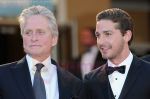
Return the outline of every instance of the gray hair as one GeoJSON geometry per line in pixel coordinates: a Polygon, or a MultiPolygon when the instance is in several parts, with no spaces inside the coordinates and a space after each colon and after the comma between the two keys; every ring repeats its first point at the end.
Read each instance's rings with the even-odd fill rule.
{"type": "Polygon", "coordinates": [[[49,25],[52,35],[57,36],[58,36],[58,27],[56,21],[56,19],[54,15],[50,10],[43,6],[37,5],[39,6],[33,6],[23,10],[19,17],[19,21],[21,30],[21,35],[23,33],[24,29],[25,23],[28,17],[35,15],[40,15],[44,16],[48,19],[49,23],[49,25]]]}

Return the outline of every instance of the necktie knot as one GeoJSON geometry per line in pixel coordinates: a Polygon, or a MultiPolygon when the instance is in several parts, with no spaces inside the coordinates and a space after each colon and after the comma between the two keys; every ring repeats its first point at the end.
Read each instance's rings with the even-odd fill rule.
{"type": "Polygon", "coordinates": [[[123,74],[125,73],[125,67],[126,69],[125,65],[117,67],[112,67],[108,66],[106,69],[107,74],[109,75],[113,73],[115,71],[117,71],[123,74]]]}
{"type": "Polygon", "coordinates": [[[42,63],[39,63],[35,65],[36,67],[36,71],[40,72],[41,70],[44,66],[42,63]]]}

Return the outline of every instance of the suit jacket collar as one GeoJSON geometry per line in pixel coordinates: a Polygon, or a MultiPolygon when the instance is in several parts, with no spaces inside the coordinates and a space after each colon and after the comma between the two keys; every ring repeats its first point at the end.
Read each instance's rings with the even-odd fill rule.
{"type": "Polygon", "coordinates": [[[65,83],[65,78],[63,77],[63,73],[61,69],[57,63],[52,59],[51,62],[53,64],[57,67],[58,83],[59,91],[59,99],[65,99],[65,98],[67,94],[63,93],[66,92],[63,90],[66,90],[67,86],[66,88],[67,85],[65,83]]]}
{"type": "MultiPolygon", "coordinates": [[[[16,67],[15,65],[12,69],[12,74],[15,80],[17,85],[18,85],[18,88],[22,91],[20,92],[24,95],[25,99],[35,99],[32,87],[31,79],[30,76],[29,69],[28,67],[26,58],[24,56],[24,58],[17,62],[16,67]]],[[[58,81],[59,93],[59,99],[67,99],[68,95],[69,92],[70,94],[69,86],[67,82],[67,78],[68,80],[66,73],[65,75],[65,71],[60,67],[59,66],[52,58],[51,60],[52,64],[54,64],[57,68],[58,81]]]]}
{"type": "Polygon", "coordinates": [[[114,99],[113,93],[111,88],[107,73],[106,74],[106,70],[107,64],[105,64],[103,65],[97,69],[96,70],[94,74],[93,75],[93,76],[96,75],[98,76],[94,77],[96,78],[92,80],[95,81],[93,80],[98,81],[98,84],[100,84],[100,87],[98,88],[102,89],[103,95],[104,95],[104,99],[114,99]]]}
{"type": "Polygon", "coordinates": [[[26,99],[35,99],[34,96],[32,86],[30,75],[29,70],[27,65],[27,61],[26,61],[25,57],[19,61],[18,62],[12,69],[12,75],[13,75],[17,85],[18,85],[18,87],[21,91],[25,98],[26,99]]]}
{"type": "Polygon", "coordinates": [[[66,70],[65,72],[53,59],[51,60],[52,64],[54,64],[57,68],[58,81],[59,93],[59,99],[68,99],[68,96],[69,98],[69,99],[72,99],[73,98],[73,94],[71,97],[69,97],[69,92],[71,95],[70,86],[69,88],[69,83],[67,82],[69,78],[70,77],[66,74],[66,70]]]}
{"type": "Polygon", "coordinates": [[[126,99],[126,95],[129,93],[132,88],[132,87],[136,81],[137,78],[140,73],[141,67],[142,67],[141,64],[140,59],[139,59],[135,56],[134,55],[133,60],[131,64],[130,68],[125,81],[123,88],[120,95],[119,99],[126,99]]]}
{"type": "MultiPolygon", "coordinates": [[[[122,90],[120,94],[119,99],[126,99],[126,95],[129,93],[132,88],[132,87],[136,81],[137,78],[140,73],[141,67],[143,67],[139,65],[141,65],[140,59],[139,59],[135,56],[134,56],[128,73],[124,84],[122,90]]],[[[99,81],[99,82],[101,85],[103,92],[103,96],[104,94],[105,99],[113,99],[114,97],[113,98],[113,94],[112,90],[109,90],[110,86],[110,85],[107,73],[106,74],[106,70],[107,64],[106,64],[102,66],[98,69],[97,70],[95,73],[98,73],[96,77],[97,81],[99,81]]]]}

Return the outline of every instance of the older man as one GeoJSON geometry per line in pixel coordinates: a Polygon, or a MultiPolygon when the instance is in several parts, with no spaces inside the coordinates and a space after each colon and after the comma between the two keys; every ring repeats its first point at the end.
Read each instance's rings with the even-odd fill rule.
{"type": "Polygon", "coordinates": [[[26,54],[26,56],[22,59],[17,62],[15,62],[7,64],[0,66],[0,99],[71,99],[77,97],[80,90],[81,85],[81,81],[68,72],[64,70],[60,67],[57,64],[51,57],[51,53],[53,46],[57,45],[58,34],[58,30],[55,17],[54,16],[52,12],[46,8],[42,6],[33,6],[26,9],[24,9],[20,15],[19,19],[21,31],[21,35],[23,39],[23,47],[26,54]]]}

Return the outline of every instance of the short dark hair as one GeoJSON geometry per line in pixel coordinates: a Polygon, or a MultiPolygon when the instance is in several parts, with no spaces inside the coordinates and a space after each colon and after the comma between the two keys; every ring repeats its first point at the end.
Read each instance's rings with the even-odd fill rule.
{"type": "Polygon", "coordinates": [[[132,32],[132,36],[129,42],[127,43],[130,45],[133,39],[133,30],[134,32],[133,28],[134,26],[132,17],[125,11],[121,9],[117,8],[110,8],[112,9],[108,9],[104,10],[97,14],[96,19],[96,21],[101,21],[99,20],[105,19],[113,21],[114,23],[118,23],[118,30],[119,28],[123,36],[125,34],[127,30],[130,30],[132,32]]]}

